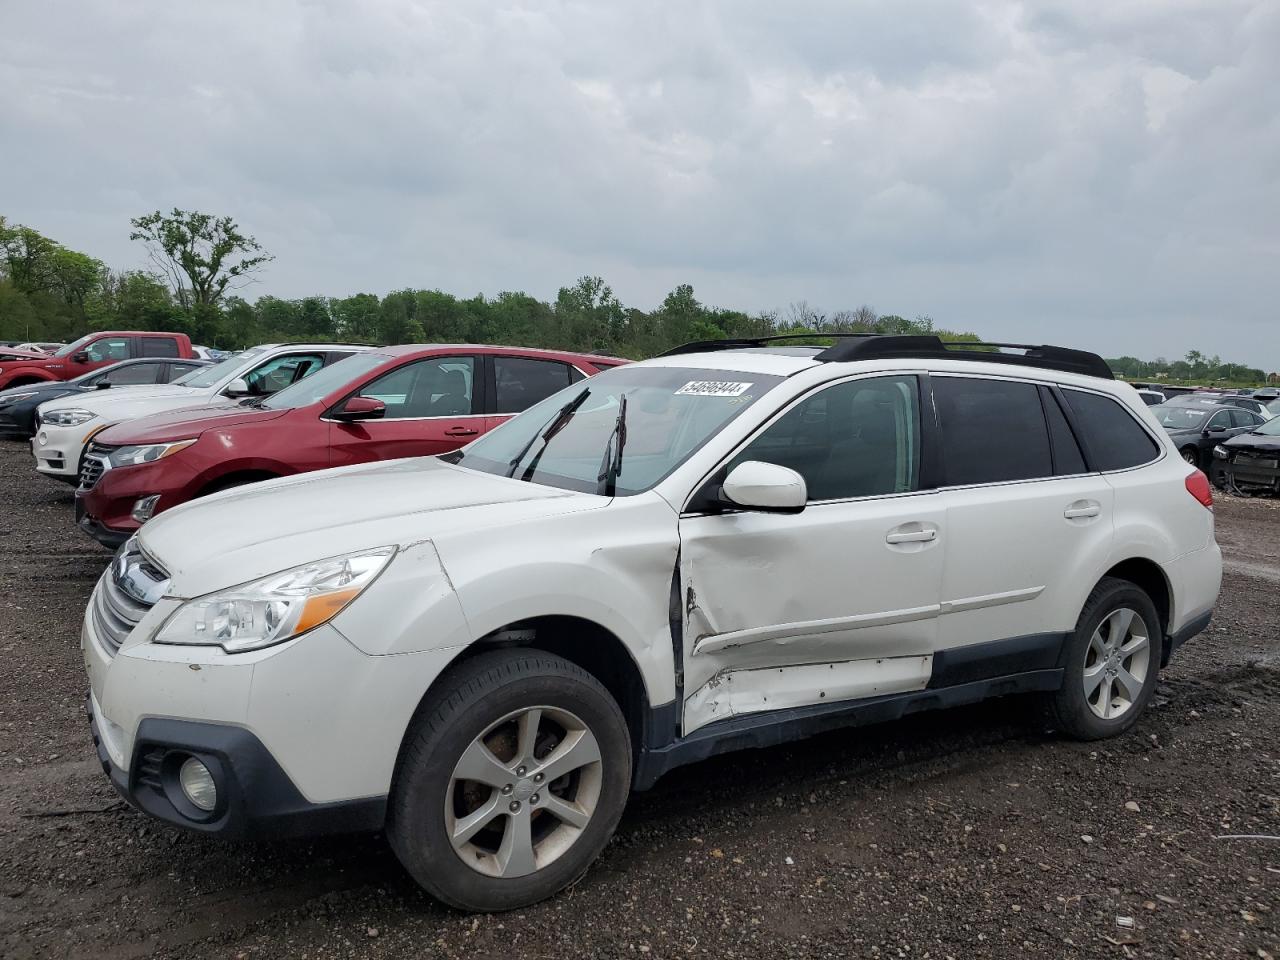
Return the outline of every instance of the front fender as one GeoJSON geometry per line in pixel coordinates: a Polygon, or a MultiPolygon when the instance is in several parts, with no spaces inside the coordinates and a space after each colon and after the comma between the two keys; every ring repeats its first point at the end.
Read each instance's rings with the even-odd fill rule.
{"type": "Polygon", "coordinates": [[[677,517],[669,505],[657,497],[617,498],[608,508],[474,533],[450,535],[435,542],[463,610],[472,641],[515,623],[539,617],[568,616],[590,621],[611,632],[624,644],[641,672],[650,704],[668,703],[675,695],[675,663],[670,631],[670,585],[678,551],[677,517]]]}

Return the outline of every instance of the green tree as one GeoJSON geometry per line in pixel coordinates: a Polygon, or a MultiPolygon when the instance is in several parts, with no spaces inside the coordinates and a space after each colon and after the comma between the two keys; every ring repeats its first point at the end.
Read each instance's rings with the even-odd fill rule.
{"type": "Polygon", "coordinates": [[[142,241],[155,265],[168,277],[176,299],[185,307],[212,306],[218,304],[231,283],[248,279],[274,258],[252,237],[243,233],[230,217],[219,217],[195,211],[184,211],[176,208],[166,216],[159,211],[131,220],[130,239],[142,241]]]}

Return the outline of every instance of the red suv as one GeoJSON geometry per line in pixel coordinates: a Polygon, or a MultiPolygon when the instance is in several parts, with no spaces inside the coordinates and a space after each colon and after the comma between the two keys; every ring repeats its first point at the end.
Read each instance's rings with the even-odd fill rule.
{"type": "Polygon", "coordinates": [[[69,380],[104,366],[128,359],[144,357],[189,359],[195,357],[190,340],[185,334],[160,332],[107,331],[89,334],[60,348],[53,355],[34,355],[8,359],[0,358],[0,389],[40,382],[69,380]]]}
{"type": "Polygon", "coordinates": [[[80,526],[105,545],[118,545],[154,514],[205,494],[262,479],[376,460],[441,454],[455,449],[562,388],[626,361],[601,356],[506,347],[406,345],[353,355],[252,405],[188,409],[146,417],[113,426],[94,437],[84,457],[96,460],[102,469],[83,472],[93,483],[77,490],[77,516],[80,526]]]}

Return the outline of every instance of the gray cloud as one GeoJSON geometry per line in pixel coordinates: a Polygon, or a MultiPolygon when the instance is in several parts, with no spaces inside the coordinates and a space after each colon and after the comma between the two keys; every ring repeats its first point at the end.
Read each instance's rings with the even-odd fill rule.
{"type": "Polygon", "coordinates": [[[142,265],[142,253],[127,241],[128,217],[173,205],[231,213],[279,257],[257,291],[289,296],[433,285],[462,294],[520,287],[544,298],[581,273],[601,273],[627,302],[652,306],[677,282],[692,282],[702,300],[746,309],[779,308],[799,298],[832,310],[864,302],[1002,338],[1060,341],[1110,352],[1176,356],[1194,347],[1280,368],[1280,328],[1273,321],[1280,233],[1280,9],[1264,0],[1199,0],[916,2],[532,2],[485,5],[405,1],[188,4],[133,0],[105,5],[6,4],[0,12],[0,139],[5,145],[5,213],[118,266],[142,265]]]}

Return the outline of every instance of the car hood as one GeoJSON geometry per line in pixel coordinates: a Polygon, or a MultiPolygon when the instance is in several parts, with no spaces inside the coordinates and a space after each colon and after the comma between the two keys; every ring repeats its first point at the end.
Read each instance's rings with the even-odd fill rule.
{"type": "Polygon", "coordinates": [[[234,427],[242,424],[266,422],[283,416],[288,410],[266,410],[254,407],[231,406],[223,405],[184,408],[140,417],[112,427],[95,436],[95,442],[114,445],[158,443],[195,437],[208,430],[234,427]]]}
{"type": "Polygon", "coordinates": [[[51,355],[47,354],[28,351],[23,351],[10,348],[2,348],[0,352],[0,369],[5,364],[14,363],[12,364],[26,363],[32,360],[49,361],[54,359],[51,355]]]}
{"type": "Polygon", "coordinates": [[[1270,451],[1280,451],[1280,435],[1270,435],[1247,433],[1238,435],[1224,442],[1224,446],[1234,449],[1254,449],[1270,451]]]}
{"type": "Polygon", "coordinates": [[[186,407],[208,405],[212,399],[208,390],[167,384],[125,389],[114,388],[77,394],[51,401],[42,409],[49,411],[71,408],[84,409],[109,420],[119,421],[149,414],[186,407]]]}
{"type": "Polygon", "coordinates": [[[326,470],[256,483],[192,501],[159,515],[144,525],[138,538],[144,550],[171,575],[168,596],[190,598],[315,560],[385,545],[403,546],[461,530],[474,531],[607,506],[609,499],[472,471],[431,458],[412,458],[326,470]]]}
{"type": "Polygon", "coordinates": [[[63,382],[41,382],[39,383],[10,388],[0,391],[0,398],[21,394],[31,394],[35,395],[32,399],[42,398],[51,400],[81,391],[83,388],[63,382]]]}

